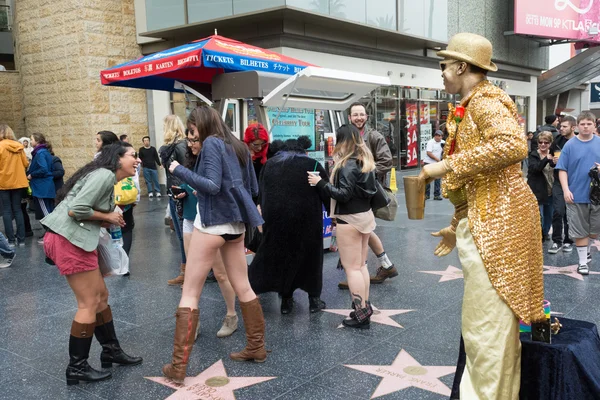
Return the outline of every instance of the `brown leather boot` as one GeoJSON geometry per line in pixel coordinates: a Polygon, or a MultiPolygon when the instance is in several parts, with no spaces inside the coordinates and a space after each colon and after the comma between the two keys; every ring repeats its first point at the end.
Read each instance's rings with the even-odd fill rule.
{"type": "Polygon", "coordinates": [[[377,269],[376,275],[372,276],[370,276],[370,283],[373,284],[379,284],[383,283],[386,279],[389,279],[398,276],[398,274],[397,270],[393,264],[389,269],[387,269],[381,266],[377,269]]]}
{"type": "Polygon", "coordinates": [[[240,352],[230,354],[230,359],[237,361],[252,361],[261,363],[266,361],[266,354],[264,337],[265,333],[265,322],[263,312],[258,297],[249,302],[240,302],[243,320],[246,332],[247,342],[246,348],[240,352]]]}
{"type": "Polygon", "coordinates": [[[189,308],[178,308],[176,314],[176,327],[174,341],[174,345],[172,363],[164,365],[162,370],[164,376],[171,379],[176,382],[180,383],[184,381],[186,374],[188,361],[193,347],[197,325],[198,325],[199,313],[198,309],[192,310],[189,308]]]}
{"type": "Polygon", "coordinates": [[[168,280],[168,285],[176,286],[179,285],[183,285],[184,281],[184,277],[185,273],[186,265],[185,263],[182,263],[180,267],[180,275],[175,278],[168,280]]]}

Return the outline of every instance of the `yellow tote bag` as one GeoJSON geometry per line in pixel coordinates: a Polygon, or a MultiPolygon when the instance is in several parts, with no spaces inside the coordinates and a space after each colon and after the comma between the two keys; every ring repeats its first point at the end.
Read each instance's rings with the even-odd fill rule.
{"type": "Polygon", "coordinates": [[[132,177],[128,177],[120,181],[115,184],[114,189],[114,196],[116,205],[128,205],[134,203],[137,199],[138,194],[138,190],[136,186],[132,177]]]}

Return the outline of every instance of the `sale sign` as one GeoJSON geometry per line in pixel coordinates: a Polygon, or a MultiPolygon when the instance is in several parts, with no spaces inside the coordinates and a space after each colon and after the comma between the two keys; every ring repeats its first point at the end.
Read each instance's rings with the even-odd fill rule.
{"type": "Polygon", "coordinates": [[[514,30],[516,34],[531,35],[558,39],[581,40],[592,42],[600,42],[600,34],[596,34],[600,21],[600,0],[515,0],[514,30]],[[591,32],[595,33],[592,37],[591,32]]]}
{"type": "Polygon", "coordinates": [[[406,166],[409,167],[413,166],[417,166],[418,162],[418,149],[417,128],[420,121],[418,116],[418,112],[417,103],[406,102],[406,124],[407,146],[406,152],[407,156],[407,161],[406,166]]]}

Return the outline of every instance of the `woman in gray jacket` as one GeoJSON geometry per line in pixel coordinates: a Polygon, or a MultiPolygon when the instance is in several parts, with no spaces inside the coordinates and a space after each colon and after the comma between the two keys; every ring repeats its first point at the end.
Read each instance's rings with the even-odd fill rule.
{"type": "Polygon", "coordinates": [[[112,225],[125,226],[123,216],[115,210],[113,191],[115,183],[127,177],[133,176],[140,161],[131,145],[123,143],[103,147],[102,152],[96,159],[79,170],[68,180],[59,193],[56,201],[59,203],[53,212],[40,221],[47,231],[44,240],[44,249],[47,257],[53,261],[61,275],[65,276],[76,297],[78,308],[72,323],[69,344],[70,361],[66,371],[67,385],[74,385],[80,381],[93,382],[111,378],[110,371],[96,371],[87,362],[93,334],[102,346],[101,363],[103,368],[111,367],[113,363],[124,365],[134,365],[142,362],[142,358],[129,356],[121,349],[115,333],[111,310],[108,304],[108,291],[99,269],[97,250],[100,228],[112,225]]]}

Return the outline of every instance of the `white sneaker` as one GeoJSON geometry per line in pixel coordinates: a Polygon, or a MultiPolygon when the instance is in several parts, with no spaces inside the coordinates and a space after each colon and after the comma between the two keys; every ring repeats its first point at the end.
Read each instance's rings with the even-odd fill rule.
{"type": "Polygon", "coordinates": [[[573,249],[573,245],[569,243],[564,243],[562,247],[563,252],[571,252],[573,249]]]}
{"type": "Polygon", "coordinates": [[[589,273],[589,269],[587,264],[583,264],[585,265],[579,265],[577,272],[582,275],[588,275],[589,273]]]}
{"type": "Polygon", "coordinates": [[[161,197],[161,193],[157,192],[159,193],[156,193],[156,197],[161,197]]]}
{"type": "Polygon", "coordinates": [[[559,253],[557,252],[563,248],[563,247],[561,244],[560,247],[557,243],[553,243],[549,249],[548,248],[548,253],[550,254],[554,254],[559,253]]]}
{"type": "Polygon", "coordinates": [[[153,197],[153,193],[150,192],[148,195],[149,198],[152,198],[153,197]]]}
{"type": "Polygon", "coordinates": [[[13,261],[14,261],[14,254],[12,258],[3,258],[5,257],[0,258],[0,269],[6,268],[10,267],[13,261]]]}

